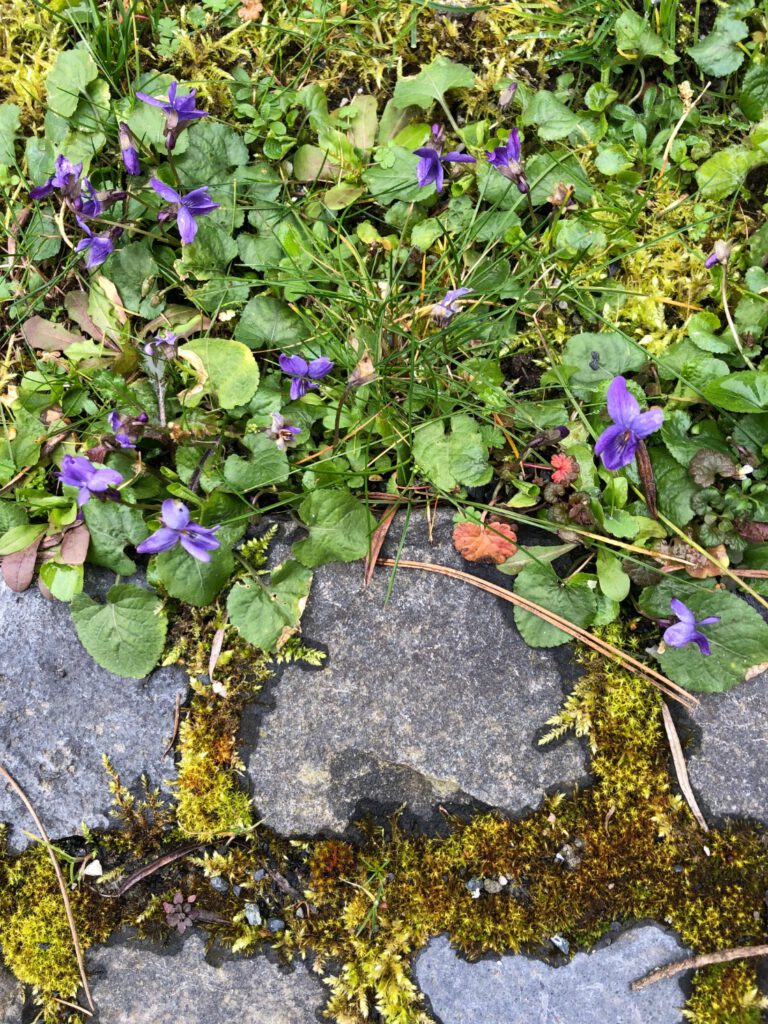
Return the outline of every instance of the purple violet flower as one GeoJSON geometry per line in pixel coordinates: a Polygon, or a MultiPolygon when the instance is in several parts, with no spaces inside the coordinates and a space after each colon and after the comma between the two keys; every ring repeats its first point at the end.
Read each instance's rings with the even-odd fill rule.
{"type": "Polygon", "coordinates": [[[434,124],[432,128],[432,140],[431,144],[413,151],[420,159],[416,167],[418,187],[423,188],[434,182],[437,193],[442,190],[444,182],[444,173],[443,162],[476,163],[475,158],[470,155],[452,151],[443,155],[441,151],[443,142],[444,132],[441,126],[434,124]]]}
{"type": "Polygon", "coordinates": [[[141,171],[139,157],[135,142],[135,139],[128,125],[121,121],[118,126],[118,136],[122,160],[127,173],[131,175],[139,175],[141,171]]]}
{"type": "Polygon", "coordinates": [[[521,162],[521,150],[519,134],[515,127],[510,131],[506,145],[497,147],[487,153],[488,162],[495,167],[505,177],[516,184],[519,191],[523,194],[528,192],[529,186],[524,174],[521,162]]]}
{"type": "Polygon", "coordinates": [[[290,400],[297,400],[303,397],[308,390],[318,388],[316,381],[326,376],[334,368],[334,363],[326,357],[319,357],[309,362],[300,356],[289,356],[282,353],[279,358],[279,364],[284,373],[292,377],[290,388],[290,400]]]}
{"type": "Polygon", "coordinates": [[[124,449],[134,449],[136,446],[133,436],[137,427],[142,425],[147,422],[148,418],[147,414],[143,412],[137,417],[123,417],[117,410],[113,410],[108,417],[108,424],[114,435],[115,440],[120,447],[124,449]]]}
{"type": "Polygon", "coordinates": [[[207,112],[199,110],[195,107],[196,97],[195,88],[183,95],[177,95],[177,81],[172,81],[169,88],[168,99],[164,100],[156,98],[142,92],[136,92],[136,97],[148,104],[164,110],[166,120],[165,131],[165,138],[167,149],[172,150],[175,146],[178,137],[189,121],[199,118],[208,116],[207,112]]]}
{"type": "Polygon", "coordinates": [[[155,338],[145,343],[143,347],[144,353],[148,356],[156,358],[169,358],[174,354],[176,349],[177,335],[169,330],[156,334],[155,338]]]}
{"type": "Polygon", "coordinates": [[[79,199],[81,187],[80,179],[83,167],[83,162],[74,165],[65,157],[61,154],[56,157],[54,175],[48,178],[45,183],[30,190],[29,197],[33,200],[39,200],[47,196],[54,190],[60,191],[65,200],[74,203],[79,199]]]}
{"type": "Polygon", "coordinates": [[[730,257],[731,247],[725,240],[720,239],[715,242],[714,247],[712,252],[705,261],[705,267],[709,269],[718,264],[724,267],[726,266],[730,257]]]}
{"type": "Polygon", "coordinates": [[[190,511],[183,502],[173,499],[167,499],[162,503],[161,512],[162,526],[136,547],[138,553],[154,554],[171,549],[180,542],[185,550],[196,559],[205,562],[210,561],[210,552],[220,547],[220,541],[215,537],[215,532],[220,529],[220,523],[210,529],[190,521],[190,511]]]}
{"type": "Polygon", "coordinates": [[[193,242],[198,230],[198,226],[195,218],[208,214],[218,208],[220,204],[212,202],[207,187],[198,188],[189,192],[183,197],[170,186],[155,177],[151,177],[150,185],[159,196],[167,201],[170,205],[158,212],[158,221],[165,221],[175,214],[182,243],[189,244],[193,242]]]}
{"type": "Polygon", "coordinates": [[[272,412],[272,426],[266,430],[266,435],[275,441],[278,449],[283,450],[296,443],[297,439],[296,435],[301,434],[301,428],[288,424],[280,413],[272,412]]]}
{"type": "Polygon", "coordinates": [[[440,324],[444,325],[448,324],[457,313],[461,311],[459,303],[462,298],[472,292],[472,288],[461,287],[453,290],[448,290],[443,298],[432,306],[431,313],[432,318],[440,324]]]}
{"type": "Polygon", "coordinates": [[[108,468],[99,468],[93,464],[85,456],[77,456],[65,455],[61,464],[61,471],[58,475],[62,484],[78,488],[77,503],[80,507],[87,503],[94,494],[104,494],[123,483],[123,476],[116,471],[108,468]]]}
{"type": "Polygon", "coordinates": [[[681,600],[674,598],[670,603],[672,611],[680,621],[668,627],[663,634],[664,642],[675,648],[683,647],[692,642],[697,644],[702,655],[709,656],[711,652],[708,637],[696,627],[718,623],[720,620],[720,616],[711,616],[697,621],[694,614],[681,600]]]}
{"type": "Polygon", "coordinates": [[[103,264],[114,249],[114,244],[111,231],[106,234],[94,235],[88,226],[81,218],[76,218],[79,227],[86,233],[87,237],[79,241],[75,248],[77,252],[81,253],[87,250],[86,265],[88,269],[93,269],[103,264]]]}
{"type": "Polygon", "coordinates": [[[123,199],[127,194],[126,190],[110,189],[97,191],[93,187],[89,179],[85,178],[83,182],[83,194],[87,194],[90,198],[83,199],[81,194],[72,204],[73,208],[79,213],[88,218],[95,218],[99,216],[110,206],[115,202],[123,199]]]}
{"type": "Polygon", "coordinates": [[[624,377],[618,376],[613,379],[607,391],[607,406],[608,412],[614,423],[601,434],[595,445],[595,454],[600,456],[606,469],[614,471],[632,462],[638,442],[661,427],[665,416],[660,408],[652,408],[641,414],[638,402],[629,391],[624,377]]]}

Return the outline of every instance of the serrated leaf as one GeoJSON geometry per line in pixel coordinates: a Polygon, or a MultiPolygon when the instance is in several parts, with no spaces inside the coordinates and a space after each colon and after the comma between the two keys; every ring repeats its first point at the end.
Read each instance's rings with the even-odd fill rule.
{"type": "Polygon", "coordinates": [[[211,553],[211,561],[203,562],[190,555],[179,545],[156,556],[153,560],[154,570],[163,586],[170,596],[197,607],[202,607],[210,604],[229,580],[234,569],[234,560],[231,549],[223,545],[211,553]]]}
{"type": "Polygon", "coordinates": [[[641,16],[633,11],[627,10],[622,13],[616,21],[614,28],[616,39],[616,48],[627,60],[648,57],[657,57],[667,64],[674,64],[678,59],[674,53],[650,27],[641,16]]]}
{"type": "Polygon", "coordinates": [[[86,49],[75,49],[60,52],[53,67],[49,73],[46,82],[48,107],[61,117],[67,118],[74,114],[82,93],[88,84],[98,77],[98,67],[86,49]]]}
{"type": "Polygon", "coordinates": [[[307,330],[301,317],[285,302],[273,296],[264,294],[252,297],[245,307],[235,330],[235,338],[254,349],[265,346],[281,348],[287,350],[304,341],[307,336],[307,330]]]}
{"type": "Polygon", "coordinates": [[[641,610],[655,617],[676,620],[670,608],[670,600],[675,596],[689,607],[698,621],[708,616],[720,616],[720,622],[700,627],[710,641],[711,655],[703,655],[694,643],[680,648],[666,647],[663,653],[656,655],[663,673],[688,690],[695,692],[723,692],[743,682],[749,670],[768,662],[768,626],[759,614],[740,597],[722,590],[708,589],[705,585],[692,586],[680,579],[669,579],[642,591],[639,600],[641,610]]]}
{"type": "Polygon", "coordinates": [[[709,382],[703,389],[706,399],[714,405],[731,412],[752,413],[768,408],[768,372],[760,371],[739,371],[709,382]]]}
{"type": "Polygon", "coordinates": [[[127,504],[114,502],[103,502],[92,500],[83,507],[83,515],[90,534],[89,562],[110,569],[118,575],[128,576],[137,570],[134,561],[124,553],[125,546],[138,544],[148,536],[149,532],[140,510],[127,504]]]}
{"type": "Polygon", "coordinates": [[[224,465],[224,477],[227,483],[242,493],[284,482],[288,479],[290,470],[286,452],[278,448],[274,440],[263,433],[246,435],[243,441],[252,453],[250,458],[246,459],[236,454],[228,456],[224,465]]]}
{"type": "Polygon", "coordinates": [[[744,75],[741,85],[738,102],[743,113],[752,121],[756,122],[760,120],[768,109],[768,62],[751,65],[744,75]]]}
{"type": "Polygon", "coordinates": [[[245,639],[256,647],[266,651],[272,650],[280,640],[296,630],[308,596],[313,576],[312,571],[296,561],[289,560],[273,572],[269,584],[252,579],[235,585],[230,592],[227,602],[227,608],[231,622],[245,639]]]}
{"type": "Polygon", "coordinates": [[[446,433],[446,424],[440,420],[431,421],[415,429],[413,440],[413,457],[418,467],[431,482],[442,491],[454,491],[460,486],[481,486],[491,479],[492,469],[488,461],[488,451],[479,426],[470,416],[462,413],[452,416],[449,422],[450,430],[446,433]]]}
{"type": "Polygon", "coordinates": [[[363,558],[368,554],[370,537],[376,522],[367,508],[347,490],[329,488],[311,492],[299,508],[299,515],[309,530],[309,536],[293,544],[293,551],[297,559],[306,566],[313,568],[331,561],[348,562],[363,558]]]}
{"type": "Polygon", "coordinates": [[[717,476],[729,478],[734,478],[738,476],[738,468],[730,457],[723,453],[707,449],[701,449],[692,457],[689,467],[690,476],[700,487],[709,487],[713,485],[717,476]]]}
{"type": "Polygon", "coordinates": [[[717,17],[712,31],[695,45],[687,49],[689,54],[705,74],[720,77],[728,75],[739,68],[745,59],[745,53],[736,44],[747,37],[749,33],[746,23],[729,15],[727,9],[717,17]]]}
{"type": "Polygon", "coordinates": [[[434,102],[442,100],[447,92],[453,89],[474,87],[475,81],[474,73],[467,67],[453,62],[440,54],[434,61],[414,76],[403,78],[396,83],[392,100],[393,107],[402,110],[410,106],[416,106],[426,110],[430,108],[434,102]]]}
{"type": "Polygon", "coordinates": [[[247,346],[239,342],[218,338],[207,338],[203,337],[187,343],[179,349],[179,356],[184,357],[187,353],[197,358],[205,373],[205,384],[215,393],[222,408],[231,409],[248,403],[257,390],[260,378],[259,370],[252,353],[247,346]]]}
{"type": "Polygon", "coordinates": [[[116,675],[132,678],[143,678],[155,667],[163,652],[167,626],[167,621],[160,599],[151,592],[130,584],[112,586],[107,595],[106,603],[102,604],[83,594],[76,596],[71,605],[73,622],[81,643],[99,665],[116,675]]]}
{"type": "MultiPolygon", "coordinates": [[[[563,583],[550,565],[529,564],[516,576],[514,593],[535,603],[575,625],[585,627],[591,623],[597,611],[597,603],[595,595],[586,582],[572,583],[563,583]]],[[[526,643],[534,647],[556,647],[572,639],[571,635],[516,605],[514,609],[514,616],[517,627],[526,643]]]]}

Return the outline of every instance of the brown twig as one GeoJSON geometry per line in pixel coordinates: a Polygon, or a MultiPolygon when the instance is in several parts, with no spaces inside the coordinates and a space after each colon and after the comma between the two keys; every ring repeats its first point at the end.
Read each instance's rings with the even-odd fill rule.
{"type": "Polygon", "coordinates": [[[371,537],[370,550],[364,565],[364,585],[368,586],[372,578],[380,551],[400,504],[399,499],[386,509],[371,537]]]}
{"type": "Polygon", "coordinates": [[[167,757],[174,745],[178,732],[180,719],[181,699],[181,692],[177,692],[175,703],[174,717],[172,733],[167,745],[163,752],[162,756],[163,758],[167,757]]]}
{"type": "Polygon", "coordinates": [[[76,1003],[54,996],[54,1001],[62,1005],[72,1008],[88,1017],[92,1017],[93,1013],[76,1003]]]}
{"type": "Polygon", "coordinates": [[[670,747],[674,766],[680,789],[695,819],[704,832],[708,832],[709,828],[697,803],[690,782],[682,749],[672,716],[665,702],[662,702],[663,721],[670,747]]]}
{"type": "Polygon", "coordinates": [[[60,890],[71,935],[83,989],[85,993],[89,1009],[95,1012],[95,1007],[88,982],[83,955],[64,877],[61,868],[43,824],[27,795],[18,783],[4,766],[0,763],[0,772],[14,791],[24,804],[34,822],[54,868],[60,890]]]}
{"type": "Polygon", "coordinates": [[[700,955],[665,965],[630,983],[632,991],[638,991],[661,980],[670,978],[684,971],[740,959],[768,956],[768,945],[739,947],[723,951],[700,955]]]}
{"type": "Polygon", "coordinates": [[[698,700],[670,679],[604,640],[535,603],[501,587],[467,573],[445,566],[408,560],[378,559],[378,565],[418,569],[442,574],[462,581],[486,591],[535,615],[583,642],[599,653],[631,668],[673,699],[690,708],[698,704],[698,700]]]}
{"type": "Polygon", "coordinates": [[[163,868],[181,859],[185,856],[208,845],[207,843],[193,843],[177,849],[162,856],[134,872],[122,883],[117,892],[116,897],[120,898],[138,883],[144,880],[163,868]]]}

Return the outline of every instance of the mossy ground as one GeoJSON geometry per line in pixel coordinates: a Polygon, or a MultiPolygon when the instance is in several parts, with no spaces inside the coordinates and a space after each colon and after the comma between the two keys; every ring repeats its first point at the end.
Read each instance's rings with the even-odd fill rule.
{"type": "MultiPolygon", "coordinates": [[[[449,835],[438,837],[403,832],[397,821],[361,824],[353,839],[289,840],[259,827],[237,775],[239,764],[235,739],[240,711],[266,675],[266,663],[246,660],[225,641],[216,675],[226,692],[214,693],[209,685],[197,681],[178,736],[178,800],[169,809],[151,792],[134,799],[113,775],[117,829],[85,838],[87,848],[98,851],[107,873],[99,886],[81,883],[70,895],[85,948],[127,925],[161,942],[170,933],[161,904],[179,891],[195,895],[210,937],[239,952],[252,953],[268,942],[289,956],[299,952],[332,979],[327,1014],[339,1024],[360,1024],[367,1020],[421,1024],[430,1021],[410,973],[410,957],[433,936],[444,931],[466,956],[522,951],[546,956],[553,933],[567,937],[573,950],[592,946],[612,923],[651,919],[675,928],[683,942],[700,952],[767,941],[764,897],[768,844],[760,827],[734,821],[705,835],[698,827],[671,782],[658,693],[625,671],[608,666],[590,651],[579,654],[585,672],[553,725],[553,736],[573,728],[590,746],[593,785],[547,798],[536,812],[516,820],[494,813],[451,821],[449,835]],[[113,899],[115,880],[192,839],[206,845],[151,875],[119,900],[113,899]],[[260,906],[263,922],[278,916],[287,927],[276,935],[246,919],[246,902],[260,906]],[[500,892],[472,897],[467,881],[499,878],[508,879],[500,892]]],[[[55,877],[44,849],[37,845],[16,858],[7,855],[0,866],[0,937],[7,965],[36,992],[48,1022],[77,1018],[54,997],[72,999],[78,990],[78,974],[55,877]]],[[[685,1014],[696,1024],[757,1024],[761,1013],[753,960],[698,971],[685,1014]]],[[[202,675],[218,620],[215,614],[191,618],[176,630],[174,653],[184,655],[193,677],[202,675]]]]}

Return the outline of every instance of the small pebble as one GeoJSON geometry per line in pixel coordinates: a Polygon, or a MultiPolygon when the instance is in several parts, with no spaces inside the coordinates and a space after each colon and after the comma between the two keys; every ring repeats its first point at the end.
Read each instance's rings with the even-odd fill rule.
{"type": "Polygon", "coordinates": [[[238,884],[234,884],[232,888],[233,894],[236,896],[240,896],[242,892],[242,886],[238,884]]]}
{"type": "Polygon", "coordinates": [[[264,878],[266,873],[264,869],[255,869],[252,873],[253,880],[258,882],[264,878]]]}
{"type": "Polygon", "coordinates": [[[503,887],[497,880],[491,879],[486,879],[483,883],[483,887],[485,891],[491,894],[497,894],[501,891],[503,887]]]}
{"type": "Polygon", "coordinates": [[[216,876],[210,879],[210,886],[220,893],[227,893],[229,889],[229,883],[221,876],[216,876]]]}
{"type": "Polygon", "coordinates": [[[550,937],[550,942],[561,952],[566,955],[569,953],[570,945],[567,939],[559,935],[554,935],[550,937]]]}
{"type": "Polygon", "coordinates": [[[267,925],[269,930],[274,933],[279,932],[285,929],[285,922],[282,920],[277,918],[273,918],[268,920],[267,925]]]}
{"type": "Polygon", "coordinates": [[[249,902],[245,904],[245,914],[248,924],[252,926],[258,926],[262,924],[262,917],[258,905],[255,903],[249,902]]]}

